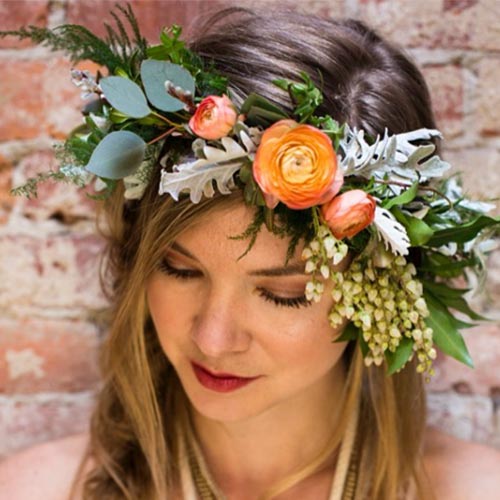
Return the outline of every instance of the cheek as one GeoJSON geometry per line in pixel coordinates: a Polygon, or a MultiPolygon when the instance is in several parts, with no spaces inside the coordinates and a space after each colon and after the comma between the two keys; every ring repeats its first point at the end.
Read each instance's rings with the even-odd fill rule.
{"type": "Polygon", "coordinates": [[[327,318],[327,309],[317,308],[321,310],[310,314],[310,318],[303,317],[296,321],[288,329],[284,328],[272,335],[274,341],[272,347],[268,342],[268,347],[274,354],[273,358],[280,361],[280,368],[292,376],[314,377],[323,375],[338,363],[346,347],[346,343],[336,343],[332,341],[338,334],[338,330],[334,330],[329,324],[327,318]]]}
{"type": "Polygon", "coordinates": [[[178,294],[161,282],[161,278],[152,278],[151,282],[147,286],[146,293],[149,310],[152,319],[161,345],[165,353],[171,362],[175,364],[176,353],[178,352],[181,345],[186,342],[186,331],[191,313],[185,300],[178,294]]]}

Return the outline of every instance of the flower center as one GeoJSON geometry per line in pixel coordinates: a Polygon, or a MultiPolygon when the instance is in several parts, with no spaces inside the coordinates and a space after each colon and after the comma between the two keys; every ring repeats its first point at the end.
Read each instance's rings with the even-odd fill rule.
{"type": "Polygon", "coordinates": [[[291,148],[285,152],[282,158],[281,165],[282,175],[285,180],[295,183],[300,183],[306,181],[310,176],[314,169],[314,166],[309,149],[300,146],[298,147],[291,148]]]}

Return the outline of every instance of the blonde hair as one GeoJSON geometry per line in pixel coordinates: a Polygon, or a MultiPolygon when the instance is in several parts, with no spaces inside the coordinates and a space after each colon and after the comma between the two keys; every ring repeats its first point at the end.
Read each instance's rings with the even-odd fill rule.
{"type": "MultiPolygon", "coordinates": [[[[90,446],[87,458],[94,464],[84,483],[84,499],[132,499],[163,500],[179,484],[178,431],[185,414],[180,406],[186,403],[181,386],[158,341],[147,307],[145,285],[165,249],[182,232],[203,216],[228,204],[242,202],[241,193],[204,200],[195,206],[185,199],[177,203],[157,195],[159,168],[141,201],[123,204],[123,188],[118,189],[104,205],[108,251],[106,282],[113,306],[109,334],[103,346],[101,362],[103,384],[92,421],[90,446]]],[[[423,127],[435,128],[427,87],[418,69],[399,51],[358,20],[335,21],[290,13],[260,16],[245,9],[227,9],[199,26],[191,47],[229,79],[231,93],[236,101],[255,91],[289,110],[289,97],[271,83],[274,78],[294,78],[304,70],[322,87],[326,99],[318,111],[363,129],[372,136],[383,132],[386,127],[392,134],[423,127]]],[[[425,397],[421,379],[413,364],[391,377],[386,376],[383,368],[365,368],[359,349],[354,344],[345,351],[348,374],[338,428],[317,459],[275,486],[267,496],[271,498],[320,468],[338,446],[356,404],[360,405],[358,437],[362,458],[356,497],[376,500],[396,500],[414,488],[418,497],[429,498],[421,463],[423,434],[425,425],[425,397]]]]}
{"type": "MultiPolygon", "coordinates": [[[[182,407],[187,403],[178,379],[162,350],[150,317],[145,296],[145,284],[161,257],[164,250],[182,232],[198,220],[223,207],[242,202],[241,193],[213,198],[194,205],[185,200],[178,203],[157,196],[155,178],[140,203],[128,206],[123,204],[122,190],[118,189],[104,207],[107,224],[104,233],[108,241],[108,252],[103,280],[113,300],[109,333],[102,346],[101,365],[103,383],[91,423],[91,439],[86,461],[92,460],[93,467],[84,479],[83,499],[164,500],[179,484],[178,431],[186,414],[182,407]]],[[[339,423],[336,431],[316,460],[278,484],[265,496],[270,499],[320,468],[338,446],[358,401],[360,405],[358,437],[363,457],[360,479],[369,489],[371,499],[395,499],[412,484],[423,485],[419,468],[422,436],[425,423],[424,395],[421,378],[412,366],[391,377],[386,376],[382,368],[365,368],[359,348],[352,344],[345,353],[348,370],[339,423]]]]}

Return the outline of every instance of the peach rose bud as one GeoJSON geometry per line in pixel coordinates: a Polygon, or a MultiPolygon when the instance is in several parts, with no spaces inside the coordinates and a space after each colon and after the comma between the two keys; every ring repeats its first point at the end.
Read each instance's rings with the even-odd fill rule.
{"type": "Polygon", "coordinates": [[[277,122],[267,129],[262,136],[253,164],[253,172],[254,178],[263,192],[266,204],[270,208],[274,208],[280,201],[292,209],[304,209],[325,203],[333,198],[342,186],[343,180],[342,171],[338,168],[337,157],[330,139],[324,132],[310,125],[299,124],[293,120],[286,119],[277,122]]]}
{"type": "Polygon", "coordinates": [[[221,138],[227,136],[237,121],[238,115],[235,107],[229,98],[225,94],[221,97],[217,96],[209,96],[203,99],[198,105],[194,114],[189,121],[189,127],[195,135],[207,140],[216,140],[221,138]]]}
{"type": "Polygon", "coordinates": [[[337,196],[321,207],[321,213],[324,220],[336,238],[340,240],[346,237],[351,238],[372,223],[375,215],[376,201],[372,196],[361,190],[351,190],[337,196]]]}

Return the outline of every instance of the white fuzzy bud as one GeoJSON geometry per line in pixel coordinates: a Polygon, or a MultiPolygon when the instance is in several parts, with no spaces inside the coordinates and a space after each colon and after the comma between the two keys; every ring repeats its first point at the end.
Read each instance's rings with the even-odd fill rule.
{"type": "Polygon", "coordinates": [[[313,272],[316,268],[316,264],[313,261],[309,260],[306,263],[305,268],[305,272],[309,274],[313,272]]]}
{"type": "Polygon", "coordinates": [[[320,269],[321,274],[325,280],[326,279],[329,278],[330,274],[330,268],[326,265],[322,265],[320,269]]]}

